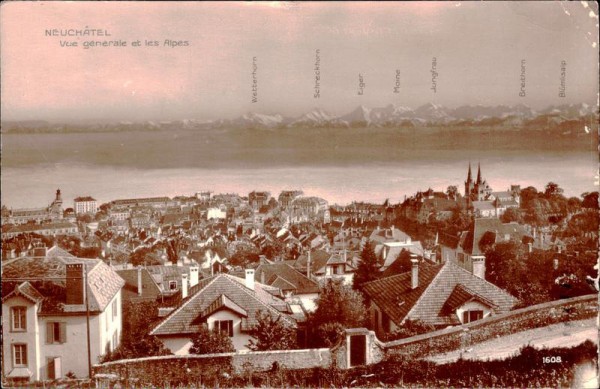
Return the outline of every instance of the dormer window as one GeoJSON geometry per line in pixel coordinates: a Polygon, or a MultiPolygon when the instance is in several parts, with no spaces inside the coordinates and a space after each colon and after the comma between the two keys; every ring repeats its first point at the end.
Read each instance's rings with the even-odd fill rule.
{"type": "Polygon", "coordinates": [[[471,310],[467,311],[463,311],[463,324],[483,319],[483,310],[471,310]]]}

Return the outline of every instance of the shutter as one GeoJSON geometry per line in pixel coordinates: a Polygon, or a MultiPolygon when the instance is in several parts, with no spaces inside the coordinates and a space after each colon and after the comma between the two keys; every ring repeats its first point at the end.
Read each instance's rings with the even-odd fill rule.
{"type": "Polygon", "coordinates": [[[48,358],[48,369],[47,373],[48,375],[48,379],[54,380],[55,378],[56,380],[55,369],[55,359],[53,358],[48,358]]]}
{"type": "Polygon", "coordinates": [[[67,339],[67,333],[66,328],[67,326],[65,322],[61,322],[60,324],[59,322],[60,328],[60,343],[66,343],[67,339]]]}
{"type": "Polygon", "coordinates": [[[60,379],[64,377],[62,377],[61,358],[59,357],[55,357],[54,359],[53,357],[54,373],[54,379],[60,379]]]}
{"type": "Polygon", "coordinates": [[[53,338],[54,333],[53,330],[53,324],[55,323],[49,322],[46,323],[47,332],[47,336],[46,343],[50,344],[53,343],[54,339],[53,338]]]}

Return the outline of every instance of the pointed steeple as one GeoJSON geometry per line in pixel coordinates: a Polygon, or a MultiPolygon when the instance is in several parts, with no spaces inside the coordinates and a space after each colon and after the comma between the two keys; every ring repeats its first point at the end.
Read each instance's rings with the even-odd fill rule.
{"type": "Polygon", "coordinates": [[[471,182],[472,180],[471,165],[469,161],[469,165],[468,172],[467,182],[471,182]]]}
{"type": "Polygon", "coordinates": [[[481,178],[480,163],[478,163],[478,168],[477,179],[476,183],[479,184],[483,183],[482,182],[481,178]]]}

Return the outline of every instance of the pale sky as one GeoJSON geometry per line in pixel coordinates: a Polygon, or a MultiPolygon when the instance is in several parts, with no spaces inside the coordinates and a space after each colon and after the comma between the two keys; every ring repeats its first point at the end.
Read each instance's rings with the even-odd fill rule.
{"type": "Polygon", "coordinates": [[[316,107],[338,114],[345,114],[361,104],[370,107],[394,104],[414,108],[428,102],[454,107],[462,105],[525,104],[538,109],[552,104],[581,103],[596,104],[598,88],[598,10],[595,2],[558,2],[300,3],[258,3],[30,2],[3,3],[0,9],[1,33],[2,120],[151,120],[232,118],[248,112],[277,113],[294,117],[316,107]],[[46,36],[46,31],[88,28],[107,30],[111,37],[70,37],[46,36]],[[81,47],[85,41],[127,40],[127,47],[81,47]],[[315,100],[315,49],[320,49],[321,98],[315,100]],[[252,57],[257,57],[258,103],[252,103],[252,57]],[[566,98],[559,98],[561,60],[566,61],[566,98]],[[522,58],[526,60],[526,97],[519,97],[522,58]],[[432,58],[436,57],[437,93],[430,91],[432,58]],[[164,45],[164,40],[187,41],[189,46],[172,48],[164,45]],[[401,93],[393,93],[396,70],[401,74],[401,93]],[[365,78],[364,95],[357,95],[359,73],[365,78]],[[79,47],[61,47],[60,41],[78,42],[79,47]],[[159,47],[144,46],[145,40],[158,41],[159,47]],[[143,42],[141,47],[130,46],[136,40],[143,42]]]}

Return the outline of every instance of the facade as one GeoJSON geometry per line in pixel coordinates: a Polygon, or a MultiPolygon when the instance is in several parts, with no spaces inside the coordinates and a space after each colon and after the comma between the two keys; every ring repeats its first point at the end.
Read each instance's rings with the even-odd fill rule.
{"type": "Polygon", "coordinates": [[[263,207],[268,205],[271,198],[270,192],[262,191],[263,192],[256,191],[252,191],[254,192],[249,193],[248,198],[249,205],[252,209],[257,210],[263,207]]]}
{"type": "Polygon", "coordinates": [[[98,210],[97,201],[89,195],[84,197],[78,197],[74,199],[74,210],[77,215],[84,214],[90,214],[95,215],[98,210]]]}
{"type": "Polygon", "coordinates": [[[293,328],[297,327],[296,320],[292,317],[293,311],[288,303],[272,295],[272,293],[279,293],[278,289],[254,281],[254,270],[247,269],[244,279],[225,274],[220,274],[200,281],[197,287],[191,289],[189,297],[185,298],[179,305],[152,330],[150,334],[156,336],[176,355],[187,355],[192,344],[191,337],[204,326],[211,330],[218,329],[225,332],[232,338],[232,342],[236,350],[247,350],[247,345],[251,337],[247,332],[257,324],[257,313],[261,311],[281,318],[285,324],[293,328]]]}
{"type": "Polygon", "coordinates": [[[124,282],[111,268],[99,260],[82,259],[71,256],[52,255],[44,257],[26,257],[15,260],[3,267],[2,286],[3,375],[10,380],[28,382],[63,378],[70,372],[81,378],[88,376],[86,301],[89,308],[90,355],[92,364],[97,363],[100,356],[114,349],[119,345],[122,328],[121,303],[121,292],[124,282]]]}
{"type": "Polygon", "coordinates": [[[57,189],[55,198],[51,204],[47,207],[43,208],[9,209],[3,205],[2,210],[2,224],[14,224],[18,225],[30,222],[41,223],[47,221],[56,221],[63,218],[62,197],[60,189],[57,189]]]}
{"type": "Polygon", "coordinates": [[[14,226],[2,232],[2,239],[8,239],[24,233],[34,233],[46,236],[69,235],[77,235],[79,232],[77,225],[64,221],[58,221],[42,224],[23,224],[14,226]]]}

